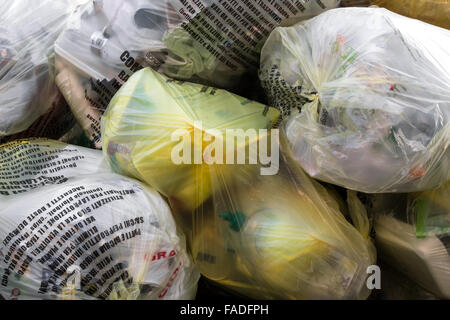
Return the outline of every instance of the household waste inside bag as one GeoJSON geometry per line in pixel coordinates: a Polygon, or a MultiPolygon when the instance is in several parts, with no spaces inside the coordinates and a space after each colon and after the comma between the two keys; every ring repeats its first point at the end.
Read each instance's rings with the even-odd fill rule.
{"type": "Polygon", "coordinates": [[[405,0],[342,0],[342,6],[363,6],[376,5],[405,16],[416,19],[445,28],[450,29],[450,0],[415,0],[411,1],[405,0]]]}
{"type": "Polygon", "coordinates": [[[212,297],[207,290],[221,291],[220,296],[259,299],[450,299],[450,154],[450,35],[449,0],[288,0],[4,0],[0,21],[0,299],[101,300],[195,299],[200,273],[208,289],[198,295],[212,297]],[[381,290],[370,290],[369,275],[374,265],[381,267],[381,290]],[[383,7],[335,9],[341,7],[374,5],[383,7]]]}
{"type": "Polygon", "coordinates": [[[259,65],[260,50],[269,33],[277,26],[297,22],[339,5],[340,0],[300,1],[289,3],[279,0],[273,1],[263,0],[258,2],[227,0],[221,1],[213,0],[191,1],[169,0],[154,1],[148,0],[112,0],[108,1],[91,1],[77,9],[71,18],[70,24],[56,42],[57,64],[58,75],[56,79],[58,86],[64,95],[78,121],[97,148],[101,148],[100,118],[114,94],[133,73],[144,67],[150,67],[173,78],[192,81],[217,87],[238,89],[240,81],[247,73],[254,73],[259,65]]]}
{"type": "MultiPolygon", "coordinates": [[[[146,68],[134,74],[114,97],[102,119],[103,152],[110,166],[119,173],[134,177],[151,185],[177,205],[184,208],[194,209],[211,195],[213,187],[210,182],[210,167],[209,160],[203,156],[206,148],[197,142],[205,135],[214,136],[214,131],[228,129],[269,129],[278,121],[279,112],[275,109],[222,90],[197,84],[174,81],[150,69],[146,68]],[[190,150],[183,153],[182,146],[190,150]]],[[[227,138],[225,133],[217,137],[221,142],[226,143],[227,138]]],[[[224,151],[223,160],[227,156],[224,151]]]]}
{"type": "Polygon", "coordinates": [[[169,198],[178,222],[187,235],[195,262],[203,275],[241,294],[255,298],[323,299],[366,298],[369,293],[365,284],[367,266],[375,262],[375,253],[369,237],[369,224],[364,210],[354,211],[352,216],[358,229],[352,226],[340,212],[338,202],[329,195],[326,190],[308,177],[297,167],[295,172],[291,171],[284,162],[270,175],[261,175],[261,165],[250,165],[256,160],[251,153],[244,156],[246,165],[232,164],[224,161],[230,153],[238,158],[242,149],[253,150],[251,144],[271,141],[268,149],[277,150],[278,144],[258,129],[270,129],[278,118],[278,111],[223,91],[188,83],[179,84],[149,69],[145,69],[134,74],[115,96],[103,118],[103,152],[114,170],[146,181],[169,198]],[[264,134],[251,136],[246,140],[237,135],[235,148],[228,149],[227,143],[234,140],[226,129],[235,128],[253,129],[264,134]],[[178,145],[192,151],[179,166],[174,165],[171,150],[178,145]],[[174,140],[169,139],[178,128],[185,129],[174,140]],[[195,163],[195,150],[200,150],[200,163],[195,163]],[[215,143],[215,154],[209,148],[215,143]],[[218,151],[221,145],[224,149],[222,154],[218,151]],[[202,120],[202,129],[197,125],[202,120]]]}
{"type": "Polygon", "coordinates": [[[0,139],[6,139],[5,136],[21,133],[31,127],[30,131],[23,135],[64,135],[75,123],[66,103],[59,92],[54,81],[54,43],[65,26],[68,17],[78,1],[60,0],[46,0],[42,1],[22,0],[4,0],[2,4],[2,9],[0,13],[0,139]],[[50,124],[47,118],[53,118],[50,124]]]}
{"type": "Polygon", "coordinates": [[[289,140],[295,156],[301,165],[312,177],[351,189],[370,193],[393,192],[409,192],[431,189],[450,179],[449,135],[450,95],[450,52],[445,45],[450,43],[450,31],[398,15],[381,8],[342,8],[330,10],[297,26],[275,29],[262,49],[260,78],[269,97],[270,103],[281,110],[286,119],[281,128],[289,140]]]}
{"type": "Polygon", "coordinates": [[[194,299],[199,275],[186,252],[184,236],[177,231],[168,205],[156,191],[135,180],[111,172],[104,163],[101,152],[45,139],[19,140],[0,146],[0,167],[2,174],[0,178],[0,270],[1,277],[0,294],[6,299],[194,299]]]}

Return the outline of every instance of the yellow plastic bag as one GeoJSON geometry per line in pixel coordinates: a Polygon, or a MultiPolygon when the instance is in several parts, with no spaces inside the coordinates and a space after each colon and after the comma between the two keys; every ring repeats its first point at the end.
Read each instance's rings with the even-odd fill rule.
{"type": "Polygon", "coordinates": [[[212,175],[215,192],[212,200],[196,210],[190,218],[184,218],[184,229],[191,237],[191,250],[194,260],[200,271],[204,276],[236,292],[256,299],[365,299],[370,293],[366,286],[367,267],[375,262],[375,250],[368,235],[369,222],[365,210],[353,210],[352,221],[358,221],[359,230],[351,225],[339,211],[337,202],[327,190],[311,179],[291,160],[292,167],[287,165],[288,158],[282,157],[278,174],[265,176],[259,174],[258,166],[244,165],[235,165],[232,170],[227,171],[221,166],[215,166],[212,175]]]}
{"type": "Polygon", "coordinates": [[[111,166],[118,171],[148,183],[172,201],[189,210],[194,209],[210,196],[212,191],[209,175],[209,166],[204,158],[204,152],[207,145],[202,142],[203,135],[209,133],[217,139],[225,142],[227,136],[221,132],[233,128],[248,129],[271,128],[278,120],[279,114],[277,110],[230,93],[226,91],[196,84],[174,81],[150,69],[146,68],[134,74],[113,98],[102,120],[103,151],[111,166]],[[184,156],[183,162],[175,163],[180,152],[175,152],[181,143],[192,152],[184,156]],[[221,131],[214,135],[211,130],[221,131]]]}
{"type": "Polygon", "coordinates": [[[411,18],[418,19],[437,26],[450,29],[450,0],[344,0],[340,3],[343,7],[364,6],[376,5],[385,8],[394,12],[411,18]]]}

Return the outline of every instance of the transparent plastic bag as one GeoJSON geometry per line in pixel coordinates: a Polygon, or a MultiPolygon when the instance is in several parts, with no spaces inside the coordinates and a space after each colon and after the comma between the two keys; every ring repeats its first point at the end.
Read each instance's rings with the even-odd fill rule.
{"type": "Polygon", "coordinates": [[[370,4],[371,0],[342,0],[341,2],[341,6],[344,7],[366,7],[370,6],[370,4]]]}
{"type": "MultiPolygon", "coordinates": [[[[218,130],[238,128],[244,130],[248,129],[271,128],[278,120],[280,114],[277,110],[222,90],[191,83],[185,83],[172,80],[150,69],[149,67],[134,74],[114,97],[102,119],[103,152],[111,167],[118,172],[134,177],[154,187],[161,193],[184,208],[194,209],[213,193],[210,181],[208,160],[202,155],[206,146],[197,149],[198,139],[202,139],[204,134],[213,134],[213,130],[218,130]],[[186,143],[192,154],[183,155],[179,162],[174,158],[183,151],[177,149],[182,143],[186,143]],[[190,141],[182,140],[184,131],[189,134],[190,141]],[[202,185],[201,190],[196,185],[202,185]]],[[[216,137],[225,143],[226,135],[216,137]]]]}
{"type": "Polygon", "coordinates": [[[375,213],[375,221],[376,243],[380,258],[438,297],[448,299],[450,298],[450,225],[449,210],[450,206],[449,199],[450,184],[446,183],[442,188],[418,193],[395,195],[373,195],[371,211],[375,213]]]}
{"type": "Polygon", "coordinates": [[[269,104],[279,108],[286,119],[281,128],[288,139],[299,163],[312,177],[351,189],[371,193],[420,191],[433,188],[450,179],[449,123],[450,111],[450,31],[398,15],[382,8],[341,8],[328,11],[299,25],[274,30],[262,50],[260,78],[269,96],[269,104]]]}
{"type": "Polygon", "coordinates": [[[430,235],[435,235],[450,234],[450,218],[449,214],[450,210],[450,180],[440,188],[434,190],[430,190],[417,194],[410,194],[408,200],[408,206],[407,210],[408,214],[408,221],[416,226],[416,236],[420,238],[430,235]]]}
{"type": "Polygon", "coordinates": [[[293,162],[295,169],[290,169],[284,159],[271,175],[262,175],[252,145],[262,146],[261,141],[271,144],[265,147],[274,153],[270,131],[259,131],[255,138],[249,137],[236,144],[229,149],[226,143],[233,139],[227,129],[270,129],[277,121],[279,114],[276,110],[220,90],[193,84],[176,82],[150,69],[145,69],[134,74],[115,96],[102,119],[103,151],[112,168],[116,171],[145,181],[168,197],[178,223],[187,236],[196,265],[204,276],[240,294],[255,298],[324,299],[366,298],[369,293],[365,283],[367,267],[375,261],[375,252],[367,232],[367,213],[353,205],[350,215],[360,230],[350,224],[339,210],[340,202],[323,187],[311,179],[293,162]],[[191,152],[182,164],[174,162],[173,151],[178,154],[179,141],[170,138],[177,129],[185,129],[184,139],[191,152]],[[212,160],[208,142],[217,141],[226,146],[222,156],[217,148],[212,160]],[[195,150],[199,151],[201,162],[195,164],[195,150]],[[227,161],[229,154],[233,155],[233,164],[227,161]],[[242,164],[238,160],[243,153],[242,164]],[[201,120],[202,128],[197,124],[201,120]]]}
{"type": "Polygon", "coordinates": [[[111,172],[104,162],[101,152],[45,139],[16,140],[0,146],[0,238],[2,242],[0,246],[0,295],[7,299],[194,299],[199,276],[185,250],[185,238],[177,230],[169,207],[165,201],[156,191],[137,181],[111,172]]]}
{"type": "Polygon", "coordinates": [[[54,81],[54,42],[65,26],[69,14],[81,0],[76,1],[64,0],[46,0],[42,1],[26,0],[4,0],[2,4],[2,9],[0,13],[0,138],[19,133],[28,137],[33,135],[62,136],[75,122],[66,103],[59,92],[54,81]],[[60,120],[61,115],[66,118],[60,120]]]}
{"type": "Polygon", "coordinates": [[[358,6],[366,6],[374,5],[385,8],[396,13],[412,18],[421,20],[434,25],[445,28],[450,29],[450,0],[369,0],[342,0],[341,4],[343,7],[358,6]]]}
{"type": "Polygon", "coordinates": [[[56,42],[57,64],[57,84],[64,95],[78,121],[97,148],[101,148],[100,118],[115,93],[128,79],[133,73],[144,67],[150,67],[173,78],[224,88],[233,88],[239,91],[241,81],[246,74],[256,70],[259,65],[260,49],[272,29],[279,25],[287,25],[315,15],[325,10],[339,6],[339,0],[306,1],[300,0],[293,2],[264,0],[257,3],[249,1],[240,2],[233,0],[198,0],[194,1],[166,0],[120,0],[98,1],[93,0],[81,7],[72,15],[70,24],[56,42]]]}

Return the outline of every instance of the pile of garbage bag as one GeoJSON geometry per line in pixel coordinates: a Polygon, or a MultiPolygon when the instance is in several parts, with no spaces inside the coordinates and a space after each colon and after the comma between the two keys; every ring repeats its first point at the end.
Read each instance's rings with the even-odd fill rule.
{"type": "Polygon", "coordinates": [[[161,300],[227,296],[251,299],[450,299],[450,150],[450,48],[449,1],[428,0],[408,1],[354,0],[43,0],[5,0],[0,15],[0,300],[161,300]]]}
{"type": "Polygon", "coordinates": [[[270,141],[266,134],[247,138],[238,134],[236,148],[228,149],[229,141],[234,142],[229,131],[235,128],[270,130],[278,116],[276,110],[223,91],[188,83],[177,84],[148,68],[135,73],[114,97],[104,117],[103,150],[113,170],[147,182],[169,198],[176,218],[189,238],[194,261],[204,276],[253,298],[312,299],[367,298],[368,292],[365,284],[366,270],[376,257],[370,241],[368,223],[359,222],[367,217],[365,211],[355,211],[355,220],[362,229],[362,233],[346,221],[336,202],[323,188],[312,181],[297,166],[290,170],[284,162],[277,166],[275,175],[261,175],[261,167],[249,164],[255,162],[254,153],[246,153],[246,149],[253,150],[270,141]],[[190,150],[191,154],[183,154],[183,164],[174,165],[172,150],[176,150],[177,140],[168,140],[179,130],[184,152],[190,150]],[[230,155],[238,159],[241,154],[249,165],[223,163],[230,155]],[[215,154],[207,152],[211,145],[204,141],[214,141],[215,154]],[[196,162],[196,150],[199,150],[200,162],[196,162]],[[201,127],[194,124],[202,119],[201,127]],[[220,145],[224,146],[224,152],[219,152],[220,145]]]}

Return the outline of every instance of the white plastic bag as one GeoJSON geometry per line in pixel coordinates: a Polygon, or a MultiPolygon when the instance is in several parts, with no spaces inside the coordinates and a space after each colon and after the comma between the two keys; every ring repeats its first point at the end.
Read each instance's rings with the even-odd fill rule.
{"type": "Polygon", "coordinates": [[[6,299],[194,299],[199,276],[186,252],[184,236],[178,233],[169,208],[164,199],[154,190],[135,180],[112,173],[105,165],[100,151],[73,146],[50,140],[40,139],[36,140],[19,140],[0,146],[0,272],[0,294],[6,299]]]}

